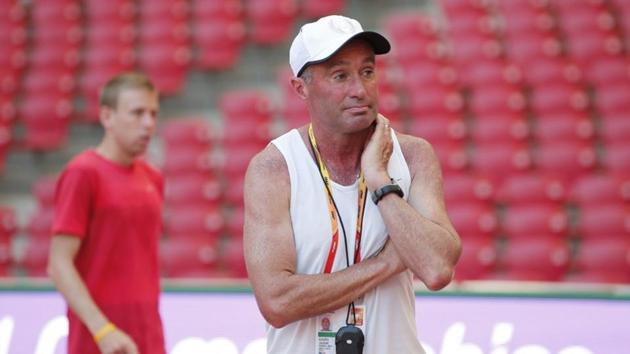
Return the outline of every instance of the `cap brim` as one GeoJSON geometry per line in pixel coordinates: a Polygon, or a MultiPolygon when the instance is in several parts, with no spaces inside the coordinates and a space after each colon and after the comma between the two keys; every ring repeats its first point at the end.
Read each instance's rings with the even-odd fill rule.
{"type": "Polygon", "coordinates": [[[296,76],[300,76],[309,65],[321,63],[327,60],[331,57],[335,55],[338,51],[351,41],[355,39],[362,39],[366,41],[370,44],[374,51],[376,55],[386,54],[391,50],[391,46],[389,42],[385,37],[380,34],[376,32],[370,31],[365,31],[356,34],[350,37],[344,42],[335,50],[327,56],[323,58],[305,63],[300,70],[296,76]]]}

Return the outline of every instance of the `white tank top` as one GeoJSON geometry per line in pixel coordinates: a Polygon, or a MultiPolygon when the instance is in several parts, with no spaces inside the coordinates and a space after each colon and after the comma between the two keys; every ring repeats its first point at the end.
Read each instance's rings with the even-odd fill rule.
{"type": "MultiPolygon", "coordinates": [[[[290,214],[296,248],[296,271],[300,274],[321,274],[328,256],[331,240],[331,221],[328,215],[327,199],[323,182],[316,164],[298,131],[294,129],[271,142],[279,149],[287,163],[291,187],[290,214]]],[[[365,307],[365,339],[364,354],[382,354],[395,353],[418,354],[424,353],[417,338],[415,319],[415,298],[413,290],[413,274],[409,270],[392,277],[367,293],[358,302],[365,307]]],[[[314,317],[298,321],[279,329],[267,324],[267,351],[272,354],[316,354],[317,349],[316,338],[318,318],[314,317]]],[[[361,244],[361,259],[366,259],[377,253],[387,241],[387,231],[377,206],[368,198],[365,208],[361,244]]],[[[332,192],[346,230],[349,255],[354,251],[357,213],[358,179],[353,185],[345,186],[331,182],[332,192]]],[[[393,152],[388,165],[388,173],[401,187],[407,199],[411,181],[410,172],[395,134],[392,129],[393,152]]],[[[340,271],[347,267],[342,229],[339,224],[339,243],[332,271],[340,271]]],[[[345,321],[346,307],[335,311],[344,317],[335,321],[345,321]]]]}

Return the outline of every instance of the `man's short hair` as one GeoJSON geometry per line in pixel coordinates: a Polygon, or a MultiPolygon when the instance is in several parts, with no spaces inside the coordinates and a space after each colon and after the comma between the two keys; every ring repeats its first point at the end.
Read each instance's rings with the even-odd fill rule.
{"type": "Polygon", "coordinates": [[[121,91],[127,89],[143,89],[149,91],[156,91],[156,87],[145,74],[137,72],[127,72],[115,76],[106,83],[100,91],[99,104],[113,109],[117,108],[118,99],[121,91]]]}

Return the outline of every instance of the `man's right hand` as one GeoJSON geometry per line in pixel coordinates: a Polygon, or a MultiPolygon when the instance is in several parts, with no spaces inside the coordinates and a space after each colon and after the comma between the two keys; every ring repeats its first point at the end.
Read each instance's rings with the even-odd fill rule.
{"type": "Polygon", "coordinates": [[[138,354],[138,350],[135,344],[131,338],[125,333],[118,329],[117,329],[102,338],[98,345],[101,353],[106,354],[138,354]]]}

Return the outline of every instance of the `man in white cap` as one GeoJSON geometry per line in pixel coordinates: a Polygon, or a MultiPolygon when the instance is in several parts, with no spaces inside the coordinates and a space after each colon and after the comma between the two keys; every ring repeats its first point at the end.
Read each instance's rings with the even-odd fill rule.
{"type": "Polygon", "coordinates": [[[396,353],[423,353],[416,334],[413,283],[414,275],[432,290],[441,289],[450,282],[461,250],[460,240],[447,216],[443,199],[440,166],[430,145],[423,139],[393,132],[386,118],[379,114],[375,55],[389,53],[390,45],[386,38],[376,32],[364,31],[357,20],[335,15],[322,18],[301,28],[290,47],[290,65],[295,76],[291,81],[296,93],[307,103],[311,124],[293,130],[274,140],[250,162],[245,183],[245,256],[250,279],[260,309],[267,322],[267,348],[269,353],[362,353],[373,354],[396,353]],[[324,317],[331,322],[330,330],[323,329],[320,324],[324,317]]]}

